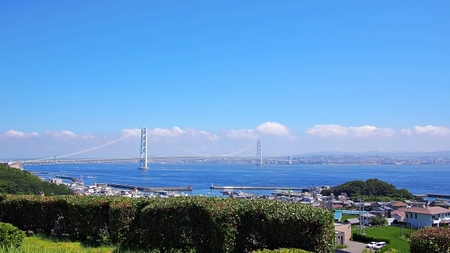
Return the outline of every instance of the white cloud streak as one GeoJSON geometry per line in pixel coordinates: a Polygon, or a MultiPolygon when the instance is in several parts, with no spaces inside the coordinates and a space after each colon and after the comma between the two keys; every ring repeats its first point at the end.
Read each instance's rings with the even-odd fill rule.
{"type": "Polygon", "coordinates": [[[39,134],[36,132],[29,133],[25,133],[20,131],[14,130],[9,130],[5,132],[4,136],[6,137],[13,138],[17,138],[22,139],[34,137],[39,137],[39,134]]]}
{"type": "Polygon", "coordinates": [[[241,129],[239,130],[234,130],[226,131],[225,134],[226,137],[234,139],[254,139],[258,137],[258,135],[254,130],[250,129],[241,129]]]}
{"type": "Polygon", "coordinates": [[[414,128],[410,129],[403,129],[402,128],[401,133],[409,136],[416,135],[435,136],[450,136],[450,128],[448,128],[437,126],[428,125],[426,126],[415,126],[414,128]]]}
{"type": "Polygon", "coordinates": [[[307,135],[322,137],[336,137],[340,136],[359,137],[390,137],[394,135],[395,131],[389,128],[378,128],[374,126],[367,125],[363,126],[349,127],[339,125],[332,124],[328,125],[316,125],[306,131],[307,135]]]}
{"type": "MultiPolygon", "coordinates": [[[[161,128],[147,129],[147,136],[152,137],[180,138],[184,138],[191,137],[201,138],[209,140],[216,140],[220,138],[220,137],[212,133],[204,131],[192,129],[191,128],[183,129],[177,126],[170,128],[161,128]]],[[[125,129],[121,132],[126,135],[133,135],[140,136],[141,129],[125,129]]]]}
{"type": "Polygon", "coordinates": [[[63,130],[63,131],[56,132],[52,131],[45,131],[44,134],[51,137],[58,139],[62,138],[66,139],[67,138],[76,138],[77,136],[76,134],[72,132],[67,130],[63,130]]]}

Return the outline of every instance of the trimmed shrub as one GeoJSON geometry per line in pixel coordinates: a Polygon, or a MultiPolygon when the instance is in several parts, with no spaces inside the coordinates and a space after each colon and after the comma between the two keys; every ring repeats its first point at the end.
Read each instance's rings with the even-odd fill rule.
{"type": "Polygon", "coordinates": [[[6,222],[13,224],[23,231],[31,231],[47,235],[56,234],[62,234],[61,228],[63,228],[63,216],[67,217],[67,201],[61,197],[45,197],[33,195],[6,195],[0,205],[0,220],[6,222]]]}
{"type": "Polygon", "coordinates": [[[352,234],[352,238],[355,242],[356,241],[364,243],[368,243],[374,241],[383,241],[387,243],[388,245],[390,242],[390,240],[386,238],[379,238],[362,235],[358,233],[354,233],[352,234]]]}
{"type": "Polygon", "coordinates": [[[130,241],[129,236],[132,232],[132,228],[136,213],[136,207],[134,199],[122,198],[120,200],[114,201],[110,203],[109,212],[109,227],[108,225],[110,239],[113,244],[116,244],[121,246],[130,245],[130,241]]]}
{"type": "Polygon", "coordinates": [[[192,250],[196,252],[250,252],[254,250],[267,249],[294,248],[326,253],[335,252],[335,238],[332,212],[323,209],[297,203],[268,200],[249,200],[206,197],[148,198],[133,199],[117,197],[96,197],[74,196],[51,197],[21,196],[6,195],[0,203],[0,220],[11,223],[20,229],[50,235],[66,235],[79,241],[111,242],[125,248],[142,248],[150,250],[188,252],[192,250]]]}
{"type": "Polygon", "coordinates": [[[419,229],[411,235],[410,242],[410,253],[421,253],[425,252],[430,253],[437,253],[450,252],[450,228],[446,227],[439,227],[441,228],[433,227],[429,227],[427,228],[419,229]]]}
{"type": "Polygon", "coordinates": [[[25,237],[25,233],[14,226],[12,224],[0,222],[0,247],[3,248],[8,248],[13,247],[15,248],[20,247],[25,237]]]}
{"type": "Polygon", "coordinates": [[[83,241],[89,241],[104,242],[108,241],[109,209],[109,204],[111,199],[100,197],[85,196],[83,197],[67,197],[67,218],[64,216],[65,223],[68,227],[64,230],[67,230],[72,239],[83,241]]]}

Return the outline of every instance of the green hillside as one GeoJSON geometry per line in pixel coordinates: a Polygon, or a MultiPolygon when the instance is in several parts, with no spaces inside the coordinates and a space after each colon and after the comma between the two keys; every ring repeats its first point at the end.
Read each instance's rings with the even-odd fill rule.
{"type": "Polygon", "coordinates": [[[370,201],[379,201],[402,200],[411,200],[415,198],[414,195],[405,189],[398,189],[393,185],[383,181],[376,179],[369,179],[365,181],[358,180],[351,181],[331,188],[321,192],[325,195],[328,195],[332,193],[336,195],[344,192],[350,197],[354,199],[359,198],[370,201]]]}
{"type": "Polygon", "coordinates": [[[4,164],[0,164],[0,194],[24,194],[37,195],[41,192],[44,192],[45,195],[72,195],[73,193],[71,189],[64,185],[57,185],[46,182],[26,171],[21,170],[12,168],[4,164]]]}

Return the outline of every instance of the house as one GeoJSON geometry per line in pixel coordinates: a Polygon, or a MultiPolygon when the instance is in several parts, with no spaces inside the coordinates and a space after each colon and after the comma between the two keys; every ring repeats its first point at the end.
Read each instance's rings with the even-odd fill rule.
{"type": "Polygon", "coordinates": [[[416,208],[416,207],[420,208],[424,208],[428,207],[428,202],[419,202],[405,201],[408,207],[411,208],[416,208]]]}
{"type": "Polygon", "coordinates": [[[361,216],[363,223],[365,226],[369,226],[369,224],[370,224],[373,217],[377,217],[376,215],[369,213],[363,213],[365,214],[361,214],[361,216]]]}
{"type": "Polygon", "coordinates": [[[410,208],[405,210],[405,221],[415,228],[421,228],[435,226],[439,227],[441,223],[442,224],[450,224],[450,210],[445,208],[434,206],[436,207],[432,207],[422,208],[416,207],[410,208]]]}
{"type": "Polygon", "coordinates": [[[347,223],[351,225],[359,225],[360,221],[359,223],[359,218],[350,218],[346,220],[343,222],[347,223]]]}
{"type": "Polygon", "coordinates": [[[446,200],[441,199],[437,199],[431,203],[430,206],[437,206],[442,207],[448,209],[450,209],[450,202],[446,200]]]}
{"type": "Polygon", "coordinates": [[[399,222],[404,221],[406,214],[405,216],[405,211],[403,210],[395,210],[391,211],[391,218],[393,218],[399,222]]]}
{"type": "Polygon", "coordinates": [[[334,223],[336,236],[336,240],[337,244],[344,244],[345,242],[350,240],[352,235],[351,226],[351,224],[349,223],[334,223]]]}
{"type": "Polygon", "coordinates": [[[394,201],[396,202],[392,202],[390,205],[390,207],[394,210],[405,210],[407,208],[407,204],[404,203],[400,201],[394,201]]]}

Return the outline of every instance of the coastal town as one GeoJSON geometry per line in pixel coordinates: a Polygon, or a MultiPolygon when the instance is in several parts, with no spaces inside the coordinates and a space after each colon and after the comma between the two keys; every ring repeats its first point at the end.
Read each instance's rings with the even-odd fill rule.
{"type": "MultiPolygon", "coordinates": [[[[221,190],[220,191],[222,197],[246,199],[263,199],[296,202],[304,204],[323,208],[335,211],[335,221],[348,223],[352,225],[360,224],[366,226],[370,226],[372,218],[376,217],[381,218],[386,218],[389,225],[392,223],[402,223],[409,224],[410,227],[417,228],[446,225],[450,224],[450,195],[426,195],[416,196],[418,200],[406,200],[402,201],[398,200],[385,202],[381,201],[365,201],[361,199],[357,200],[352,199],[344,192],[337,195],[333,194],[326,196],[321,192],[331,188],[328,186],[312,187],[301,189],[286,189],[279,187],[268,188],[264,190],[274,189],[270,195],[248,193],[242,190],[247,190],[264,189],[260,187],[248,187],[244,188],[220,186],[211,185],[211,189],[221,190]],[[344,214],[357,214],[358,218],[341,221],[341,215],[344,214]]],[[[149,198],[160,197],[164,198],[173,197],[190,196],[187,192],[192,191],[192,186],[187,187],[167,188],[145,188],[125,185],[109,184],[93,184],[86,187],[82,180],[71,183],[63,183],[62,179],[57,178],[48,180],[54,184],[65,184],[72,189],[76,195],[89,196],[118,196],[134,198],[149,198]]]]}

